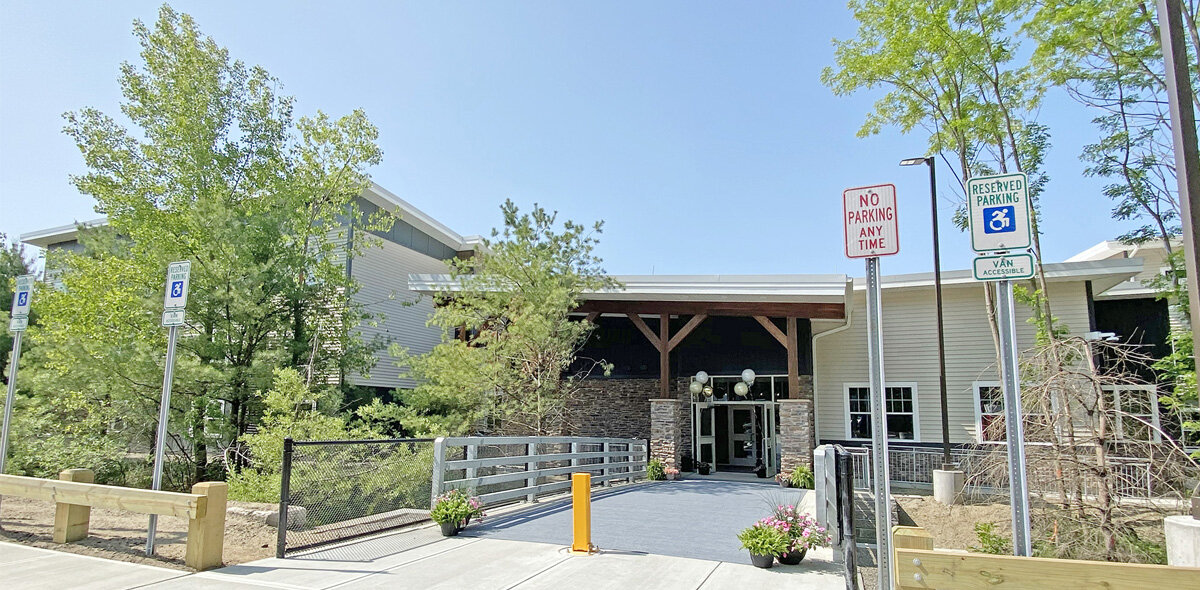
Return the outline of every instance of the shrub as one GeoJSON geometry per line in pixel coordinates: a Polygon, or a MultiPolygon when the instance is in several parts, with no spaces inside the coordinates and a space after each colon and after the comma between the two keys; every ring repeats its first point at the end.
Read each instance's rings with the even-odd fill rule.
{"type": "Polygon", "coordinates": [[[1012,553],[1011,542],[1005,537],[996,533],[996,524],[988,522],[977,522],[974,526],[974,530],[981,545],[969,547],[971,551],[1001,555],[1007,555],[1012,553]]]}
{"type": "Polygon", "coordinates": [[[789,543],[788,534],[774,520],[769,518],[761,520],[737,535],[742,547],[755,555],[779,555],[788,551],[789,543]]]}
{"type": "Polygon", "coordinates": [[[661,460],[655,458],[650,460],[647,466],[647,479],[656,481],[661,480],[665,480],[665,468],[661,460]]]}
{"type": "Polygon", "coordinates": [[[814,482],[814,477],[812,469],[806,466],[801,465],[796,467],[792,472],[790,478],[792,487],[799,488],[809,489],[813,488],[814,482]]]}

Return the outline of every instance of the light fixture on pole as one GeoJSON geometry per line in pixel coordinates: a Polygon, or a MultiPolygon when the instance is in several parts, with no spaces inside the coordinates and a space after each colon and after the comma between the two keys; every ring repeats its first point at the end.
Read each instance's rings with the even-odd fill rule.
{"type": "Polygon", "coordinates": [[[930,183],[932,236],[933,248],[936,318],[938,353],[941,420],[943,451],[943,461],[942,470],[954,470],[950,448],[944,336],[939,235],[936,184],[935,161],[934,157],[906,158],[900,162],[900,166],[911,166],[925,164],[929,167],[930,183]]]}

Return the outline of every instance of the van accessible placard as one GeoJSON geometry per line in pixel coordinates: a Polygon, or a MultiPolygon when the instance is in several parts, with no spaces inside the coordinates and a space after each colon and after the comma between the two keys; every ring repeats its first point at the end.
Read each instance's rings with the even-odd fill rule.
{"type": "Polygon", "coordinates": [[[1023,279],[1034,277],[1034,261],[1031,253],[1015,253],[1009,254],[990,256],[979,256],[974,261],[974,279],[982,281],[989,281],[1023,279]]]}
{"type": "Polygon", "coordinates": [[[899,252],[898,223],[895,186],[891,184],[846,189],[843,194],[845,245],[846,256],[850,258],[863,258],[893,255],[899,252]]]}
{"type": "Polygon", "coordinates": [[[975,252],[990,252],[1029,249],[1031,243],[1028,186],[1027,176],[1021,173],[970,178],[967,183],[967,198],[972,246],[975,252]]]}

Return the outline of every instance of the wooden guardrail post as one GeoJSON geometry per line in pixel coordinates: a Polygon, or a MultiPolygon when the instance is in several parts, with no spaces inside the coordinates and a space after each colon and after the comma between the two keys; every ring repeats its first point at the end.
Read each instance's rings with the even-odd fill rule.
{"type": "MultiPolygon", "coordinates": [[[[56,508],[53,532],[53,540],[57,543],[65,543],[81,540],[88,536],[91,506],[56,502],[56,508]]],[[[94,471],[87,469],[67,469],[60,472],[59,479],[65,481],[84,483],[94,483],[94,471]]]]}
{"type": "MultiPolygon", "coordinates": [[[[933,539],[929,532],[920,527],[894,526],[892,530],[892,550],[907,549],[934,550],[933,539]]],[[[916,588],[929,588],[920,579],[901,579],[900,574],[899,559],[894,552],[891,561],[893,565],[893,580],[897,589],[916,588]]]]}
{"type": "Polygon", "coordinates": [[[223,545],[228,487],[225,482],[201,482],[192,486],[192,493],[206,497],[204,510],[189,520],[185,559],[185,565],[199,571],[221,566],[223,560],[223,545]]]}

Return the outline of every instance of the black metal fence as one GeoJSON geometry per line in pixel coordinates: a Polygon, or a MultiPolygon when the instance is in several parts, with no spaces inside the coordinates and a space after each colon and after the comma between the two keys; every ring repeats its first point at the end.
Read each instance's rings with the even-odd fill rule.
{"type": "Polygon", "coordinates": [[[288,554],[429,520],[429,514],[433,465],[433,439],[340,440],[330,441],[296,441],[286,438],[284,444],[278,531],[277,556],[281,558],[288,554]]]}

